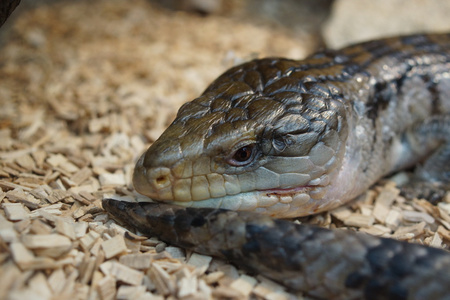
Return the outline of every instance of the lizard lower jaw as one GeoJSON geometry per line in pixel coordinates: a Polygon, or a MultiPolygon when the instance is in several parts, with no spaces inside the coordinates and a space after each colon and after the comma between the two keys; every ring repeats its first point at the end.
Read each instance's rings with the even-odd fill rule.
{"type": "Polygon", "coordinates": [[[252,211],[278,218],[290,218],[307,215],[314,214],[324,210],[330,209],[330,203],[325,199],[315,199],[309,194],[314,192],[314,187],[297,187],[289,189],[273,189],[261,191],[255,191],[197,201],[189,201],[185,202],[179,201],[170,202],[179,206],[189,207],[217,208],[233,210],[248,211],[252,211]]]}

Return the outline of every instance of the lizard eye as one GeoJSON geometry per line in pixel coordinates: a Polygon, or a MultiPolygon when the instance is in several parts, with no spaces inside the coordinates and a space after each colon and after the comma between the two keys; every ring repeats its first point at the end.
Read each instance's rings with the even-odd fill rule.
{"type": "Polygon", "coordinates": [[[250,164],[254,159],[256,155],[256,148],[255,144],[249,144],[237,149],[232,155],[230,159],[228,159],[228,163],[231,165],[236,166],[242,166],[250,164]]]}

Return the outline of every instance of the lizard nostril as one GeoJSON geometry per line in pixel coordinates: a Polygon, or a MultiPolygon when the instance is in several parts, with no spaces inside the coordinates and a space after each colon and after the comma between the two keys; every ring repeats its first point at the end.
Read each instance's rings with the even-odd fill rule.
{"type": "Polygon", "coordinates": [[[158,177],[157,177],[155,181],[157,185],[165,185],[167,182],[168,181],[168,177],[163,175],[162,175],[158,177]]]}

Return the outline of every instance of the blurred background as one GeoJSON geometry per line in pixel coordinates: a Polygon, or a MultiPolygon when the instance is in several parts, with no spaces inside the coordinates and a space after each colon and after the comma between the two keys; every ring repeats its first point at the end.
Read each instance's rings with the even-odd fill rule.
{"type": "MultiPolygon", "coordinates": [[[[0,113],[0,129],[19,130],[29,122],[28,109],[36,117],[62,121],[62,126],[74,133],[95,134],[104,131],[139,132],[145,143],[156,138],[173,118],[178,107],[200,94],[213,79],[231,66],[256,57],[275,56],[302,58],[321,47],[341,47],[350,43],[385,36],[421,32],[450,31],[450,2],[445,0],[282,0],[165,0],[103,0],[89,1],[23,0],[0,30],[0,101],[4,106],[0,113]]],[[[28,142],[36,141],[41,136],[29,133],[28,142]]],[[[38,125],[32,133],[38,133],[38,125]]]]}

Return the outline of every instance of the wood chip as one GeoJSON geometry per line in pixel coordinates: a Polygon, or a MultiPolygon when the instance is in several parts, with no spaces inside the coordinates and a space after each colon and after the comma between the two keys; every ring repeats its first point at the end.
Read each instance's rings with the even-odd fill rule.
{"type": "Polygon", "coordinates": [[[135,299],[139,299],[141,297],[145,295],[146,290],[145,286],[128,286],[122,285],[124,286],[120,286],[117,292],[117,296],[116,299],[121,300],[135,299]]]}
{"type": "Polygon", "coordinates": [[[410,211],[403,211],[402,216],[403,214],[403,219],[409,222],[415,222],[413,223],[421,222],[425,222],[429,224],[433,224],[435,221],[435,219],[431,216],[428,214],[424,212],[410,211]]]}
{"type": "Polygon", "coordinates": [[[72,244],[70,239],[65,236],[57,234],[50,234],[46,235],[22,235],[22,241],[25,246],[30,249],[34,249],[39,250],[40,256],[47,256],[55,258],[59,257],[64,254],[68,252],[71,248],[72,244]]]}
{"type": "Polygon", "coordinates": [[[211,285],[212,284],[216,283],[225,275],[224,273],[220,271],[216,271],[208,274],[204,277],[205,282],[211,285]]]}
{"type": "Polygon", "coordinates": [[[390,186],[384,187],[376,199],[374,208],[373,215],[378,222],[384,223],[389,212],[390,208],[390,207],[395,199],[399,194],[399,190],[397,188],[390,186]]]}
{"type": "Polygon", "coordinates": [[[144,274],[140,272],[130,268],[118,262],[112,261],[106,261],[100,265],[101,271],[106,275],[110,275],[114,277],[118,281],[124,282],[124,283],[132,285],[139,285],[142,281],[144,274]]]}
{"type": "Polygon", "coordinates": [[[62,292],[66,281],[66,277],[64,271],[60,268],[55,270],[54,270],[51,274],[48,279],[48,282],[54,294],[58,294],[62,292]]]}
{"type": "Polygon", "coordinates": [[[170,247],[165,247],[165,251],[170,254],[171,257],[177,259],[184,260],[186,256],[184,250],[178,247],[168,246],[170,247]]]}
{"type": "Polygon", "coordinates": [[[113,174],[109,173],[102,173],[104,174],[100,174],[99,179],[101,185],[103,186],[107,186],[112,185],[112,186],[116,185],[121,186],[126,184],[126,180],[125,179],[124,174],[120,173],[113,174]]]}
{"type": "Polygon", "coordinates": [[[39,207],[40,201],[32,196],[31,194],[24,192],[24,190],[20,188],[14,188],[16,189],[6,192],[6,196],[10,201],[15,202],[20,202],[24,204],[26,206],[32,209],[35,209],[39,207]]]}
{"type": "Polygon", "coordinates": [[[159,294],[164,295],[174,294],[176,291],[176,284],[175,277],[166,272],[164,269],[157,264],[152,264],[152,266],[149,270],[148,274],[150,278],[153,282],[155,286],[155,287],[159,294]]]}
{"type": "Polygon", "coordinates": [[[4,203],[2,206],[5,212],[7,218],[12,221],[18,221],[23,220],[29,217],[27,212],[21,203],[4,203]]]}
{"type": "Polygon", "coordinates": [[[443,238],[444,239],[448,241],[450,241],[450,231],[446,229],[442,226],[439,226],[437,230],[437,234],[438,232],[443,238]]]}
{"type": "Polygon", "coordinates": [[[100,296],[102,300],[114,300],[116,295],[116,283],[114,277],[110,276],[106,276],[98,282],[97,289],[100,296]]]}
{"type": "Polygon", "coordinates": [[[153,258],[155,256],[149,253],[140,253],[138,254],[132,254],[124,255],[120,257],[119,262],[131,268],[136,269],[148,269],[153,258]]]}
{"type": "Polygon", "coordinates": [[[29,154],[25,154],[25,155],[19,157],[15,159],[15,162],[20,166],[26,169],[31,171],[32,170],[36,167],[35,163],[31,156],[29,154]]]}
{"type": "Polygon", "coordinates": [[[361,227],[366,228],[372,226],[375,220],[374,216],[369,215],[369,216],[356,213],[352,213],[351,215],[344,219],[344,223],[346,226],[361,227]]]}
{"type": "Polygon", "coordinates": [[[56,218],[55,227],[56,231],[66,236],[72,240],[75,240],[76,238],[75,228],[73,223],[70,223],[65,220],[66,219],[60,218],[56,218]]]}
{"type": "Polygon", "coordinates": [[[241,275],[239,278],[231,283],[230,287],[238,291],[247,298],[249,296],[253,288],[256,284],[256,279],[247,275],[241,275]]]}
{"type": "Polygon", "coordinates": [[[402,213],[396,210],[390,210],[387,215],[384,222],[388,228],[394,229],[398,227],[401,223],[402,219],[401,214],[402,213]]]}
{"type": "Polygon", "coordinates": [[[126,252],[127,249],[123,236],[119,235],[116,236],[108,240],[102,242],[101,245],[102,248],[105,253],[105,259],[109,259],[118,255],[122,253],[126,252]]]}
{"type": "Polygon", "coordinates": [[[84,235],[80,240],[80,245],[86,250],[90,250],[90,249],[94,244],[99,237],[100,239],[100,234],[92,230],[90,230],[88,234],[84,235]]]}
{"type": "Polygon", "coordinates": [[[207,270],[209,266],[211,261],[212,261],[212,257],[210,256],[203,255],[196,253],[192,253],[187,263],[195,267],[203,272],[207,270]]]}
{"type": "Polygon", "coordinates": [[[73,174],[70,178],[70,180],[74,182],[76,185],[80,185],[91,177],[93,173],[92,172],[90,168],[84,167],[73,174]]]}
{"type": "Polygon", "coordinates": [[[413,238],[419,235],[423,234],[426,223],[424,222],[420,222],[420,223],[410,226],[406,226],[400,227],[394,232],[393,237],[393,238],[401,240],[408,240],[413,238]]]}
{"type": "Polygon", "coordinates": [[[178,281],[178,296],[179,298],[183,298],[191,296],[198,295],[198,281],[197,277],[193,276],[188,276],[190,277],[184,277],[179,280],[178,281]]]}

